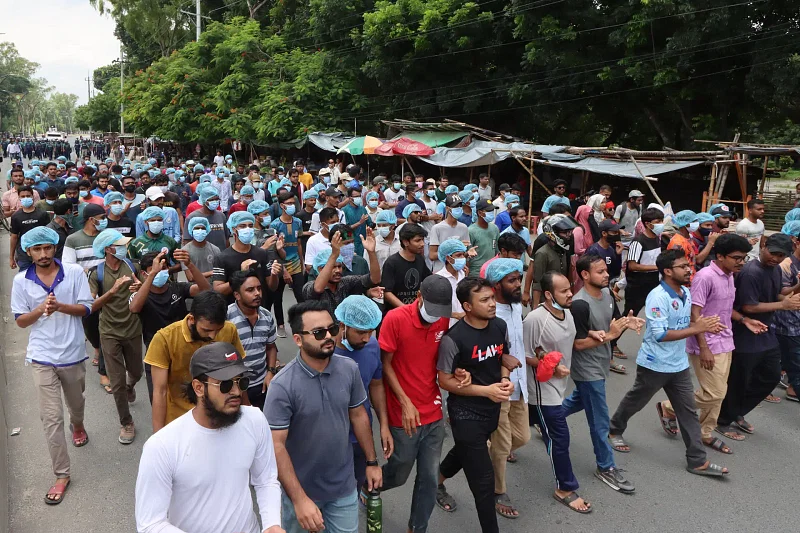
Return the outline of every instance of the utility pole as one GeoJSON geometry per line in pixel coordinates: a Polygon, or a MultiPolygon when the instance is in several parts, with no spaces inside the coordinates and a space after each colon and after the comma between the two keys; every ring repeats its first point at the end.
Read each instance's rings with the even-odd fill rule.
{"type": "Polygon", "coordinates": [[[125,131],[124,118],[123,114],[124,112],[124,100],[123,96],[124,82],[124,63],[125,65],[124,51],[121,42],[120,44],[120,134],[124,135],[125,131]]]}
{"type": "MultiPolygon", "coordinates": [[[[87,83],[87,104],[91,97],[91,72],[89,71],[88,70],[86,79],[87,83]]],[[[89,133],[89,138],[91,141],[92,137],[92,133],[91,126],[90,124],[89,133]]]]}
{"type": "Polygon", "coordinates": [[[201,29],[201,0],[196,0],[196,40],[198,43],[200,39],[201,29]]]}

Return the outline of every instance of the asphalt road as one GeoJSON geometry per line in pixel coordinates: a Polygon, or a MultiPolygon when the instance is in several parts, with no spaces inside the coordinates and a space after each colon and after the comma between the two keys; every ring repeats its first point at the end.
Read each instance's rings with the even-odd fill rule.
{"type": "MultiPolygon", "coordinates": [[[[756,434],[741,443],[730,443],[736,453],[730,457],[709,450],[711,460],[731,468],[728,480],[702,478],[686,473],[682,440],[670,438],[660,429],[654,404],[665,396],[659,393],[641,413],[633,418],[625,435],[633,450],[630,454],[617,454],[617,462],[637,488],[635,495],[620,495],[591,476],[596,466],[584,416],[570,417],[572,463],[583,495],[593,503],[595,511],[586,517],[571,511],[552,500],[554,482],[543,444],[536,438],[517,452],[519,462],[508,467],[509,493],[522,514],[516,521],[498,517],[501,531],[519,533],[535,531],[566,532],[616,532],[693,533],[785,531],[795,529],[797,512],[792,485],[800,470],[798,405],[786,402],[777,405],[763,404],[747,417],[756,426],[756,434]]],[[[12,533],[53,533],[63,531],[118,533],[134,531],[134,488],[141,448],[150,433],[150,411],[144,382],[138,383],[138,398],[131,408],[138,431],[136,441],[126,448],[117,442],[119,426],[112,398],[103,391],[91,366],[87,378],[86,427],[91,439],[87,447],[70,449],[73,479],[62,505],[49,507],[41,500],[53,480],[30,370],[23,365],[27,332],[16,327],[8,307],[13,272],[3,267],[0,282],[9,401],[8,428],[21,427],[21,435],[9,437],[10,515],[12,533]]],[[[428,531],[470,533],[479,531],[474,505],[462,473],[447,484],[460,506],[452,515],[435,508],[428,531]]],[[[384,532],[405,532],[414,478],[405,486],[383,494],[384,532]]],[[[612,412],[633,381],[633,376],[610,375],[607,398],[612,412]]],[[[296,351],[290,339],[278,339],[279,357],[284,363],[294,357],[296,351]]],[[[621,338],[620,346],[626,353],[635,354],[640,342],[630,331],[621,338]]],[[[8,236],[0,232],[0,265],[8,264],[8,236]]],[[[448,435],[444,452],[453,444],[448,435]]],[[[6,162],[0,168],[5,176],[6,162]]],[[[291,302],[290,290],[284,296],[291,302]]]]}

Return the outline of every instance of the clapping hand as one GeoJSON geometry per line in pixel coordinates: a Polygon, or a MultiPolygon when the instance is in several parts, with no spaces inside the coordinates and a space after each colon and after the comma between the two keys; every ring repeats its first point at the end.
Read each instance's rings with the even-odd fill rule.
{"type": "Polygon", "coordinates": [[[375,252],[376,248],[376,242],[373,231],[369,226],[366,230],[366,239],[363,235],[359,235],[363,245],[365,251],[369,252],[367,253],[375,252]]]}

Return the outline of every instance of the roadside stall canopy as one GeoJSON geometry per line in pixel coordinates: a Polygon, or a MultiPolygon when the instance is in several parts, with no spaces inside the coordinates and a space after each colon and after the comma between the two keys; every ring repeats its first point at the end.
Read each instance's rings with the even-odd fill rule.
{"type": "Polygon", "coordinates": [[[467,136],[470,132],[462,131],[421,131],[417,132],[411,131],[406,131],[392,138],[391,141],[395,141],[404,138],[421,143],[433,148],[443,146],[463,137],[467,136]]]}
{"type": "Polygon", "coordinates": [[[375,155],[386,156],[406,155],[417,156],[429,156],[435,153],[433,148],[425,144],[405,137],[399,139],[388,141],[373,151],[375,155]]]}
{"type": "Polygon", "coordinates": [[[642,179],[641,175],[650,176],[672,172],[693,166],[705,164],[705,161],[654,162],[639,161],[638,166],[641,170],[641,174],[633,162],[612,160],[590,157],[574,162],[552,160],[546,159],[534,159],[535,163],[581,171],[638,179],[642,179]]]}
{"type": "Polygon", "coordinates": [[[435,148],[435,153],[427,157],[418,157],[422,161],[439,167],[464,168],[492,165],[514,156],[515,152],[530,154],[535,153],[540,154],[547,159],[570,161],[580,159],[580,156],[565,154],[559,154],[567,147],[559,145],[540,145],[517,142],[508,143],[474,140],[468,146],[461,148],[435,148]]]}

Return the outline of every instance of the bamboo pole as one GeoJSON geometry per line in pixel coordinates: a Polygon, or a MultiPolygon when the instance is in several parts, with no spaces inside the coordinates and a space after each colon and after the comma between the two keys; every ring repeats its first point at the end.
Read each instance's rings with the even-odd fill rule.
{"type": "MultiPolygon", "coordinates": [[[[554,194],[536,177],[534,173],[525,166],[519,158],[515,156],[515,160],[525,169],[536,182],[544,188],[548,195],[554,194]]],[[[531,165],[536,160],[531,159],[531,165]]]]}
{"type": "Polygon", "coordinates": [[[654,188],[650,182],[641,170],[638,164],[633,156],[630,156],[631,161],[633,162],[637,170],[642,178],[645,182],[652,193],[654,197],[659,203],[662,207],[665,205],[656,192],[654,188]]]}
{"type": "MultiPolygon", "coordinates": [[[[410,160],[407,161],[407,162],[409,166],[410,170],[414,176],[414,182],[416,179],[416,173],[412,166],[410,162],[410,160]]],[[[405,159],[406,159],[405,155],[404,158],[405,159]]]]}
{"type": "Polygon", "coordinates": [[[707,196],[704,197],[702,209],[704,211],[708,210],[707,209],[706,201],[712,197],[714,190],[715,183],[717,174],[717,165],[715,162],[712,167],[710,178],[710,183],[708,191],[707,196]]]}
{"type": "Polygon", "coordinates": [[[529,172],[531,179],[529,179],[529,202],[527,216],[528,221],[527,226],[529,234],[530,233],[531,227],[531,223],[533,218],[532,213],[533,191],[533,178],[535,177],[533,171],[533,161],[531,158],[529,172]]]}
{"type": "Polygon", "coordinates": [[[764,163],[763,167],[761,183],[760,182],[758,197],[763,199],[763,194],[765,186],[768,164],[769,160],[769,156],[764,156],[764,163]]]}

